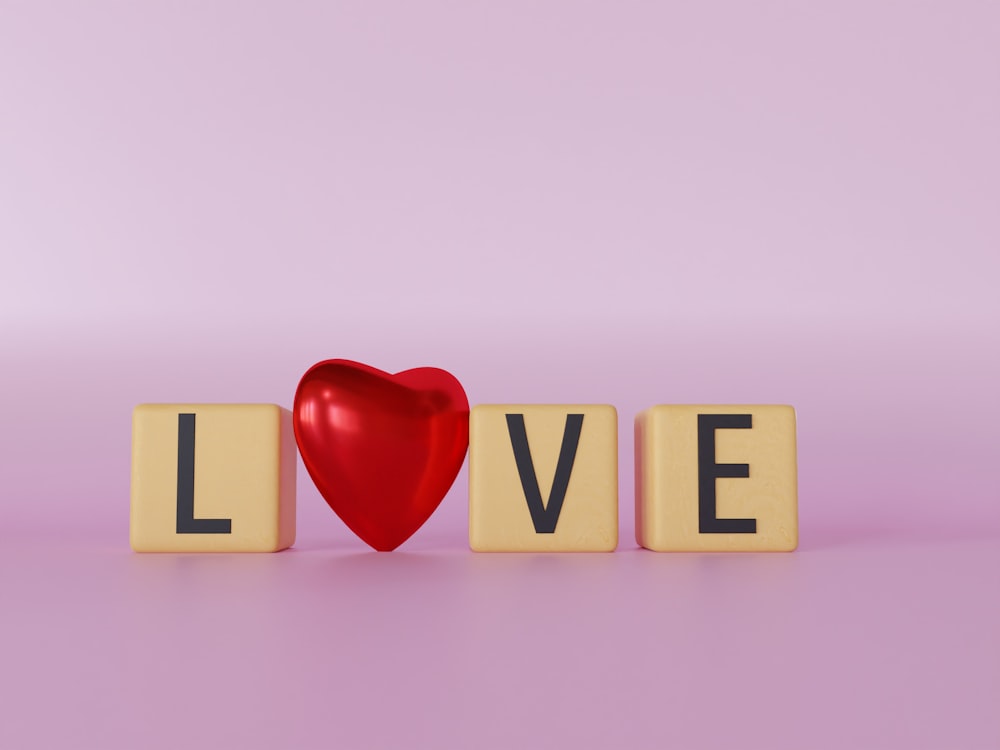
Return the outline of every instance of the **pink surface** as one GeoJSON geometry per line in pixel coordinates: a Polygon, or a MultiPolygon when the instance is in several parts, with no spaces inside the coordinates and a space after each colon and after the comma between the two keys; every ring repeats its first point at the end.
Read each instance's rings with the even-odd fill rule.
{"type": "Polygon", "coordinates": [[[1000,230],[1000,10],[975,2],[873,3],[526,4],[6,4],[0,11],[0,403],[6,427],[0,434],[0,747],[539,747],[996,748],[1000,742],[1000,499],[996,475],[1000,230]],[[281,555],[133,555],[127,548],[130,409],[139,402],[256,401],[290,405],[299,376],[324,357],[354,358],[385,370],[440,365],[461,379],[472,402],[612,402],[620,412],[621,551],[608,555],[476,555],[467,551],[466,470],[436,515],[398,553],[372,554],[336,520],[299,466],[299,544],[281,555]],[[658,555],[633,548],[631,417],[660,402],[793,403],[799,412],[801,550],[791,555],[658,555]]]}

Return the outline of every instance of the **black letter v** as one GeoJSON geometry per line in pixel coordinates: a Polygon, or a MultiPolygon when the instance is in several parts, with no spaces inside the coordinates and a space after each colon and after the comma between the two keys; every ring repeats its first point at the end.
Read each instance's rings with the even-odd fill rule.
{"type": "Polygon", "coordinates": [[[574,462],[583,423],[584,414],[567,414],[562,443],[548,503],[543,504],[527,438],[523,414],[506,414],[507,425],[522,486],[536,533],[554,533],[562,508],[574,462]]]}

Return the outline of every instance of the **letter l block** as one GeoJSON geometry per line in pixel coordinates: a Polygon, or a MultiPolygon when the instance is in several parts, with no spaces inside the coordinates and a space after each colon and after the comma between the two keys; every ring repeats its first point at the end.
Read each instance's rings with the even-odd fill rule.
{"type": "Polygon", "coordinates": [[[295,536],[296,448],[290,411],[273,404],[149,404],[136,407],[133,413],[130,540],[133,550],[143,552],[271,552],[292,546],[295,536]]]}

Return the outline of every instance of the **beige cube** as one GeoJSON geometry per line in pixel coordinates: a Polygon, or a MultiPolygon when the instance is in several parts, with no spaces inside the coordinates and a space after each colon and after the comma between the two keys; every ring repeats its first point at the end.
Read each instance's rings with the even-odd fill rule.
{"type": "Polygon", "coordinates": [[[272,404],[154,404],[137,406],[133,413],[130,539],[133,550],[144,552],[252,552],[279,551],[295,543],[296,448],[290,411],[272,404]]]}
{"type": "Polygon", "coordinates": [[[732,406],[660,405],[640,413],[635,422],[636,500],[636,539],[641,546],[656,551],[793,551],[798,545],[796,439],[795,412],[791,406],[772,405],[732,406]]]}
{"type": "Polygon", "coordinates": [[[614,551],[618,540],[618,476],[617,411],[610,405],[477,405],[470,412],[469,524],[470,546],[475,551],[614,551]]]}

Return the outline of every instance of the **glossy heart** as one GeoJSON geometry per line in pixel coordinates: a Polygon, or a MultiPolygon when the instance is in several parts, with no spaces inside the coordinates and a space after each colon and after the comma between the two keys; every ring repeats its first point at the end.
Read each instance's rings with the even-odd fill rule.
{"type": "Polygon", "coordinates": [[[293,411],[295,437],[308,472],[328,504],[357,535],[376,550],[389,551],[403,543],[431,516],[453,483],[468,449],[469,409],[467,397],[457,378],[438,368],[416,368],[393,375],[353,361],[335,359],[317,363],[303,375],[296,392],[293,411]]]}

